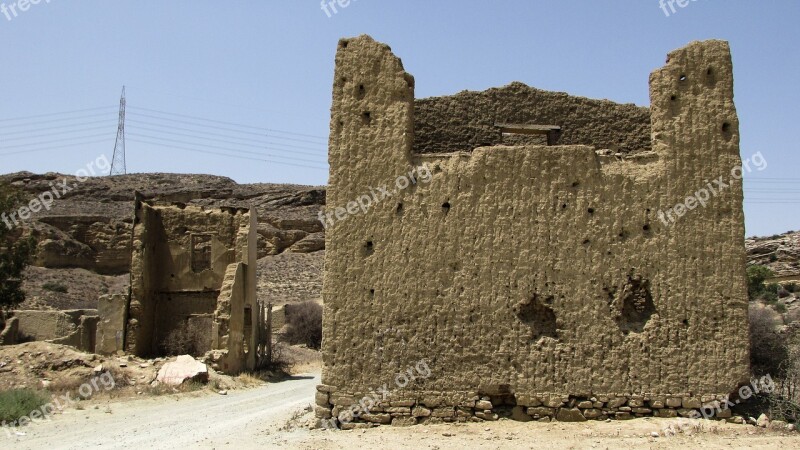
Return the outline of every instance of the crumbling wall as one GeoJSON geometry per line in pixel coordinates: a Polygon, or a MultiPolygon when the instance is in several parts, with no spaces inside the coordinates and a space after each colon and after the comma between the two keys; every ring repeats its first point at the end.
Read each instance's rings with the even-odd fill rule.
{"type": "Polygon", "coordinates": [[[16,317],[9,317],[5,322],[4,327],[0,333],[0,346],[5,345],[14,345],[18,343],[19,321],[16,317]]]}
{"type": "Polygon", "coordinates": [[[110,355],[124,351],[124,345],[125,329],[127,313],[127,296],[118,294],[112,295],[100,296],[98,303],[98,311],[99,321],[97,325],[95,353],[106,355],[110,355]]]}
{"type": "Polygon", "coordinates": [[[69,310],[67,311],[13,311],[13,317],[18,320],[18,328],[17,332],[19,340],[48,341],[64,345],[69,345],[84,351],[94,352],[95,347],[95,336],[98,319],[98,310],[69,310]]]}
{"type": "Polygon", "coordinates": [[[451,96],[422,99],[415,102],[414,143],[414,153],[438,153],[460,151],[471,151],[479,147],[506,144],[517,145],[546,143],[542,137],[503,136],[496,124],[534,124],[559,126],[562,130],[558,143],[562,145],[586,145],[627,154],[651,150],[650,114],[648,109],[631,104],[619,104],[606,100],[597,100],[574,96],[559,92],[549,92],[533,88],[517,82],[502,88],[495,88],[482,92],[467,91],[451,96]]]}
{"type": "Polygon", "coordinates": [[[129,351],[144,356],[164,353],[171,336],[183,329],[191,330],[197,352],[202,353],[212,350],[221,350],[225,358],[221,369],[231,372],[254,367],[253,357],[246,351],[254,345],[254,330],[267,325],[255,323],[251,313],[256,303],[257,224],[254,211],[232,208],[208,209],[180,204],[159,204],[137,198],[133,240],[133,253],[129,315],[126,339],[126,346],[129,351]]]}
{"type": "MultiPolygon", "coordinates": [[[[398,190],[363,213],[350,214],[328,227],[324,288],[323,384],[318,388],[317,413],[320,419],[337,418],[378,386],[388,386],[387,399],[356,420],[398,424],[496,418],[492,408],[514,405],[523,416],[579,420],[655,415],[673,417],[729,394],[748,378],[747,300],[744,267],[744,229],[741,182],[736,180],[707,203],[669,224],[658,216],[719,177],[730,179],[731,169],[740,166],[738,124],[733,100],[731,59],[727,43],[718,41],[697,42],[670,54],[668,65],[651,75],[652,143],[649,150],[625,157],[611,156],[589,145],[477,147],[470,152],[415,154],[414,83],[387,46],[364,37],[341,41],[337,52],[331,127],[329,209],[341,208],[408,173],[411,167],[428,166],[432,179],[398,190]],[[431,373],[398,383],[398,374],[425,361],[431,373]]],[[[614,126],[597,117],[574,119],[591,129],[574,132],[603,149],[614,126]]],[[[454,151],[473,138],[460,128],[464,115],[440,119],[455,124],[454,151]]],[[[617,128],[618,140],[636,142],[644,128],[632,133],[617,128]]]]}

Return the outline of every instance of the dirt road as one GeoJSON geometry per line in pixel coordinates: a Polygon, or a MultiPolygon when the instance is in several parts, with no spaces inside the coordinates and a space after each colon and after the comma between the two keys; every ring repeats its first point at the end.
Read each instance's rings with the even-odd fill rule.
{"type": "Polygon", "coordinates": [[[305,375],[285,382],[268,385],[260,388],[231,392],[224,396],[208,393],[177,397],[163,397],[116,403],[112,402],[96,403],[84,410],[69,410],[51,419],[18,429],[25,436],[18,436],[12,430],[10,438],[4,429],[0,431],[0,448],[29,449],[62,449],[109,448],[166,449],[243,447],[250,437],[263,430],[277,428],[285,424],[292,413],[312,403],[316,385],[320,383],[318,375],[305,375]]]}
{"type": "Polygon", "coordinates": [[[684,424],[683,432],[666,438],[664,432],[675,420],[649,418],[629,421],[572,423],[523,423],[504,420],[497,422],[419,426],[411,428],[383,427],[345,432],[337,432],[307,429],[314,416],[305,410],[312,402],[319,375],[309,375],[254,389],[231,392],[225,396],[206,393],[145,399],[125,402],[98,402],[84,410],[70,410],[49,420],[19,429],[26,435],[9,437],[0,429],[0,448],[31,449],[133,448],[138,449],[287,449],[396,448],[451,450],[477,449],[626,448],[678,449],[687,448],[753,448],[757,449],[800,448],[800,434],[775,432],[751,426],[705,421],[684,424]]]}

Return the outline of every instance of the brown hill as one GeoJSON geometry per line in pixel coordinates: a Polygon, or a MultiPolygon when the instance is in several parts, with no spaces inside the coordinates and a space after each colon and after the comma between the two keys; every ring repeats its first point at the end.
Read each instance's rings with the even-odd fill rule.
{"type": "Polygon", "coordinates": [[[766,237],[751,237],[746,240],[746,244],[748,259],[748,264],[755,264],[767,266],[773,271],[776,277],[798,277],[800,280],[800,231],[791,231],[783,234],[766,237]]]}
{"type": "Polygon", "coordinates": [[[229,178],[205,175],[161,174],[138,174],[108,177],[93,177],[81,182],[74,177],[53,173],[39,175],[25,172],[0,176],[0,183],[8,183],[24,191],[32,199],[55,188],[60,196],[49,210],[42,210],[24,224],[24,228],[38,237],[39,243],[36,260],[27,273],[25,288],[29,298],[22,307],[33,309],[63,309],[96,307],[98,294],[125,292],[131,257],[130,246],[134,192],[139,191],[147,197],[199,206],[254,207],[258,214],[258,253],[260,258],[259,291],[261,298],[275,299],[283,303],[320,298],[321,268],[324,251],[324,229],[317,216],[325,201],[325,187],[272,184],[238,184],[229,178]],[[65,179],[69,190],[62,194],[65,179]]]}

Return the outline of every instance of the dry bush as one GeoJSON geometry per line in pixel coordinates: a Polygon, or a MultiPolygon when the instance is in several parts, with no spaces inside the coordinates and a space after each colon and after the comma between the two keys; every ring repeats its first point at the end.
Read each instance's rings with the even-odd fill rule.
{"type": "Polygon", "coordinates": [[[259,386],[264,385],[264,380],[260,378],[257,373],[251,373],[247,372],[241,374],[236,377],[237,381],[243,385],[243,386],[248,387],[259,386]]]}
{"type": "Polygon", "coordinates": [[[280,374],[290,374],[295,363],[294,359],[291,357],[289,349],[285,343],[272,341],[271,361],[265,369],[266,369],[272,372],[276,372],[280,374]]]}
{"type": "Polygon", "coordinates": [[[209,333],[198,324],[200,323],[193,321],[187,321],[181,326],[171,331],[162,341],[160,347],[163,355],[168,356],[176,356],[185,355],[200,356],[203,352],[203,343],[207,338],[209,333]]]}
{"type": "Polygon", "coordinates": [[[791,324],[791,323],[800,321],[800,308],[796,308],[791,310],[785,315],[785,320],[787,324],[791,324]]]}
{"type": "Polygon", "coordinates": [[[49,386],[47,388],[50,392],[57,393],[77,392],[82,384],[86,383],[87,379],[84,375],[76,374],[64,374],[53,379],[49,386]]]}
{"type": "Polygon", "coordinates": [[[751,356],[751,368],[754,376],[759,377],[769,374],[774,378],[782,378],[782,370],[787,357],[787,348],[784,341],[784,337],[779,334],[779,327],[783,324],[780,315],[771,308],[761,306],[757,303],[751,303],[749,309],[751,356]]]}
{"type": "Polygon", "coordinates": [[[782,378],[776,382],[776,390],[768,395],[767,399],[769,406],[769,417],[773,420],[782,420],[794,423],[800,421],[800,332],[794,331],[789,338],[789,342],[786,346],[786,358],[782,365],[782,378]]]}
{"type": "Polygon", "coordinates": [[[323,308],[317,302],[309,301],[295,305],[287,305],[286,310],[286,320],[287,326],[283,338],[292,345],[303,344],[312,349],[320,349],[322,341],[322,322],[323,308]]]}

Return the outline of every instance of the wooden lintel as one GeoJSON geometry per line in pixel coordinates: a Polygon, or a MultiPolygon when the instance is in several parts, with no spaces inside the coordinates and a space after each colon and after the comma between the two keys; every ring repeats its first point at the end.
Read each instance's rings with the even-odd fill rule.
{"type": "Polygon", "coordinates": [[[539,135],[546,135],[550,133],[561,131],[561,127],[553,125],[543,125],[521,124],[496,124],[495,126],[500,129],[501,133],[512,134],[539,135]]]}

